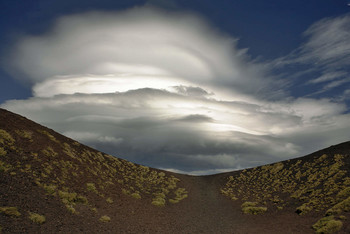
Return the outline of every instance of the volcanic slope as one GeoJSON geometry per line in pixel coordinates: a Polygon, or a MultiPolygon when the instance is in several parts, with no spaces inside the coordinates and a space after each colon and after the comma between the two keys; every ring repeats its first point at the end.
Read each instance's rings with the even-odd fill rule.
{"type": "Polygon", "coordinates": [[[349,161],[350,142],[345,143],[325,149],[304,157],[255,168],[209,176],[191,176],[172,173],[135,164],[97,151],[16,114],[0,109],[0,232],[5,233],[189,233],[328,233],[350,233],[350,184],[349,161]]]}

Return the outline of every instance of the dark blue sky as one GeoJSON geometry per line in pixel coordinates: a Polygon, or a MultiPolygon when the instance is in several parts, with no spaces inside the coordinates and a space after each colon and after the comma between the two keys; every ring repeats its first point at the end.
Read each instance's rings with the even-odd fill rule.
{"type": "MultiPolygon", "coordinates": [[[[120,0],[116,1],[104,0],[71,1],[59,0],[33,0],[29,1],[13,0],[1,0],[0,5],[0,62],[6,60],[6,52],[20,36],[28,34],[33,35],[44,33],[48,30],[57,17],[69,14],[95,10],[110,11],[127,9],[136,6],[150,4],[176,11],[192,11],[206,18],[216,28],[239,39],[238,48],[250,48],[248,53],[252,58],[271,59],[286,55],[299,46],[303,41],[302,33],[313,23],[323,18],[334,17],[348,13],[350,8],[345,0],[310,0],[306,1],[300,0],[289,1],[269,0],[260,1],[252,0],[222,0],[218,2],[203,0],[181,0],[167,1],[157,0],[153,1],[131,0],[120,0]]],[[[0,89],[0,103],[10,99],[21,99],[31,95],[31,87],[15,80],[0,67],[1,84],[0,89]]]]}

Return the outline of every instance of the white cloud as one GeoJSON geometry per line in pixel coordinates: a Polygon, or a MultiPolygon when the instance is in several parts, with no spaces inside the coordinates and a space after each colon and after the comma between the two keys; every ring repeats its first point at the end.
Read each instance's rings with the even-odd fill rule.
{"type": "Polygon", "coordinates": [[[314,84],[326,82],[335,80],[340,78],[346,75],[347,75],[347,73],[343,71],[338,71],[334,72],[327,72],[323,74],[319,77],[315,79],[310,80],[308,83],[310,84],[314,84]]]}
{"type": "Polygon", "coordinates": [[[52,30],[46,34],[38,36],[28,36],[20,39],[12,53],[7,68],[18,77],[30,81],[35,84],[34,90],[36,95],[43,96],[55,95],[59,93],[83,92],[97,92],[126,91],[132,86],[136,89],[143,85],[150,88],[166,88],[170,86],[190,85],[200,83],[202,87],[213,87],[230,90],[235,89],[241,92],[261,90],[270,86],[258,78],[264,71],[262,66],[247,64],[245,50],[239,50],[236,46],[237,40],[213,29],[204,20],[197,16],[181,13],[168,12],[157,9],[143,7],[115,13],[93,12],[62,17],[55,24],[52,30]],[[53,93],[47,92],[53,89],[53,93]]]}
{"type": "Polygon", "coordinates": [[[326,66],[335,68],[349,64],[350,56],[350,15],[343,15],[345,16],[334,18],[329,18],[321,20],[314,24],[305,32],[305,36],[309,37],[308,42],[303,45],[301,49],[302,57],[298,58],[302,61],[305,60],[309,62],[320,63],[326,66]]]}
{"type": "Polygon", "coordinates": [[[349,76],[350,78],[350,13],[339,17],[322,19],[309,27],[304,33],[305,38],[307,39],[305,43],[301,45],[298,49],[294,51],[285,57],[279,58],[272,62],[274,68],[288,68],[293,71],[298,70],[297,74],[294,72],[289,76],[295,79],[302,79],[302,82],[307,85],[322,84],[321,88],[314,86],[318,88],[312,93],[306,95],[311,96],[317,94],[323,94],[326,92],[332,91],[342,85],[346,88],[350,83],[349,76]]]}
{"type": "MultiPolygon", "coordinates": [[[[350,120],[346,106],[331,99],[293,98],[286,96],[283,90],[276,90],[274,83],[281,83],[266,76],[266,64],[257,64],[250,61],[245,50],[237,49],[236,40],[215,30],[202,19],[193,15],[162,11],[151,8],[136,8],[123,12],[111,13],[95,12],[62,17],[49,33],[39,36],[28,36],[21,39],[13,51],[9,66],[19,79],[26,79],[33,83],[33,97],[26,100],[10,100],[1,106],[48,126],[64,134],[103,151],[141,164],[195,174],[216,172],[255,166],[302,155],[326,146],[348,140],[350,136],[350,120]],[[283,93],[285,98],[272,100],[261,98],[275,96],[283,93]]],[[[333,71],[315,79],[312,83],[340,82],[341,73],[333,71]]],[[[310,35],[321,33],[317,25],[309,30],[310,35]]],[[[314,50],[313,43],[304,45],[307,54],[314,50]]],[[[310,60],[312,56],[305,57],[303,61],[310,60]]]]}

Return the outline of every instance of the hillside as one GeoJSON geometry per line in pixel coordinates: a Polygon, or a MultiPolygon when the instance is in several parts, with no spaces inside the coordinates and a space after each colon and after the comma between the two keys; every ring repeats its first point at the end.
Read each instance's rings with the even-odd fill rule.
{"type": "Polygon", "coordinates": [[[316,233],[330,233],[338,231],[342,233],[350,233],[350,156],[350,142],[339,144],[304,157],[255,168],[209,176],[189,176],[159,170],[135,164],[97,151],[16,114],[0,109],[0,232],[5,233],[142,233],[316,233]]]}

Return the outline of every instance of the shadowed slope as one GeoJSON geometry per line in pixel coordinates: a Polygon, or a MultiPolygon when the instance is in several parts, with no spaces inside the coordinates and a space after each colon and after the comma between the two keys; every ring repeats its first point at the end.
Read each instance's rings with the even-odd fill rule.
{"type": "Polygon", "coordinates": [[[341,221],[340,233],[350,233],[348,205],[346,200],[350,196],[349,181],[349,156],[350,142],[337,145],[304,157],[275,164],[246,170],[207,176],[187,176],[145,167],[104,154],[63,136],[51,130],[13,113],[0,109],[0,227],[3,233],[52,233],[56,232],[71,233],[313,233],[312,224],[320,230],[329,224],[337,228],[341,221]],[[325,214],[327,220],[317,223],[325,214]],[[255,215],[249,213],[260,213],[255,215]]]}

